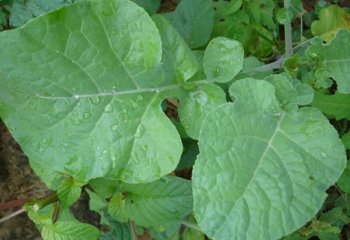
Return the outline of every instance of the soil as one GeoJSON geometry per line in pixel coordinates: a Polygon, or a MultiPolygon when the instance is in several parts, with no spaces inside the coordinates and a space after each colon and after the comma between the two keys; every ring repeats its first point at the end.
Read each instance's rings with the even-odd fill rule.
{"type": "MultiPolygon", "coordinates": [[[[2,203],[14,200],[23,200],[42,197],[46,195],[48,190],[45,186],[35,174],[31,168],[27,157],[23,153],[20,147],[12,137],[2,122],[0,122],[0,203],[2,203]]],[[[33,240],[41,239],[40,235],[31,220],[28,218],[25,212],[3,223],[0,223],[0,240],[28,239],[33,240]]],[[[0,218],[5,216],[19,209],[18,207],[5,210],[0,210],[0,218]]]]}

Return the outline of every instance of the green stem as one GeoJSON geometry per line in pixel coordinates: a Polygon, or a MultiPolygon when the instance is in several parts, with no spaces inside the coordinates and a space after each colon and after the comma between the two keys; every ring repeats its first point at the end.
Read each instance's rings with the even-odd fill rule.
{"type": "MultiPolygon", "coordinates": [[[[286,58],[290,57],[293,53],[292,40],[292,32],[291,23],[289,20],[288,22],[284,24],[285,42],[285,56],[286,58]]],[[[284,8],[288,11],[289,11],[290,5],[290,0],[284,0],[284,8]]]]}
{"type": "Polygon", "coordinates": [[[56,193],[53,193],[49,195],[39,199],[35,200],[34,199],[33,208],[36,212],[37,211],[41,209],[50,204],[58,201],[58,197],[56,193]]]}
{"type": "Polygon", "coordinates": [[[184,220],[183,222],[182,220],[182,224],[185,225],[185,226],[201,232],[203,231],[195,224],[184,220]]]}

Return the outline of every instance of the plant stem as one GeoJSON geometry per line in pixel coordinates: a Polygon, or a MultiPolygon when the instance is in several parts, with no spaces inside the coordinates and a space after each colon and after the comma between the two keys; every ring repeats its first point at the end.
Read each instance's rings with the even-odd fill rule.
{"type": "Polygon", "coordinates": [[[35,200],[34,201],[33,208],[36,212],[37,211],[41,209],[50,204],[58,201],[58,197],[56,193],[53,193],[49,195],[39,199],[35,200]]]}
{"type": "Polygon", "coordinates": [[[0,224],[20,214],[26,211],[24,210],[26,209],[22,208],[18,210],[0,219],[0,224]]]}
{"type": "Polygon", "coordinates": [[[183,222],[182,220],[182,224],[185,225],[185,226],[196,230],[202,232],[202,230],[195,224],[184,220],[183,222]]]}
{"type": "MultiPolygon", "coordinates": [[[[287,58],[293,54],[292,39],[292,32],[291,23],[292,22],[288,21],[284,24],[285,42],[285,57],[287,58]]],[[[284,8],[288,11],[289,11],[290,5],[290,0],[284,0],[284,8]]]]}
{"type": "Polygon", "coordinates": [[[132,221],[130,221],[129,224],[130,224],[130,228],[132,240],[137,240],[138,239],[137,236],[134,222],[132,221]]]}

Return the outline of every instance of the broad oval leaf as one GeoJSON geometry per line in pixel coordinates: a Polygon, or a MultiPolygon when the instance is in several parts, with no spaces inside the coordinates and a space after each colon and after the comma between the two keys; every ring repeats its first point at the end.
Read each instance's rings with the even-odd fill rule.
{"type": "Polygon", "coordinates": [[[121,184],[120,189],[122,191],[114,195],[111,199],[108,205],[108,210],[110,215],[117,220],[123,222],[130,220],[135,221],[136,224],[144,226],[154,226],[182,219],[192,211],[192,199],[191,182],[182,178],[166,176],[154,182],[143,184],[121,184]]]}
{"type": "Polygon", "coordinates": [[[327,120],[317,109],[309,108],[304,108],[287,112],[280,110],[276,112],[277,102],[273,86],[267,82],[254,80],[248,80],[250,88],[245,79],[232,84],[231,94],[240,93],[235,102],[226,104],[211,112],[204,121],[199,140],[200,153],[194,167],[193,178],[194,213],[200,227],[208,236],[214,239],[277,239],[294,231],[311,219],[318,211],[326,197],[325,190],[338,179],[344,169],[346,162],[345,152],[336,131],[331,126],[327,120]],[[264,98],[271,100],[260,103],[264,98]],[[249,106],[254,103],[254,107],[249,106]]]}
{"type": "Polygon", "coordinates": [[[174,88],[174,82],[164,81],[154,73],[161,63],[162,47],[158,29],[145,11],[134,3],[125,0],[83,1],[39,17],[19,29],[0,33],[0,43],[3,49],[0,53],[0,115],[31,161],[33,166],[49,185],[54,172],[65,173],[85,182],[95,177],[106,177],[132,183],[147,182],[155,180],[175,169],[182,151],[181,141],[175,128],[163,113],[159,103],[168,95],[164,91],[174,88]]]}
{"type": "Polygon", "coordinates": [[[209,79],[214,79],[219,82],[227,82],[233,79],[243,68],[244,52],[243,48],[240,42],[230,39],[223,37],[218,37],[211,40],[208,45],[205,52],[203,62],[204,71],[209,79]]]}

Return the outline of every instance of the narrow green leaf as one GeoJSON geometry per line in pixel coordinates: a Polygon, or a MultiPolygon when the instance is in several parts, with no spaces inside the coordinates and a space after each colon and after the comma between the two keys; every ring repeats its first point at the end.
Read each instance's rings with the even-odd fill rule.
{"type": "Polygon", "coordinates": [[[206,49],[204,56],[203,63],[204,71],[208,79],[213,79],[219,82],[227,82],[233,79],[243,68],[244,52],[243,48],[240,42],[230,39],[222,37],[218,37],[211,40],[206,49]]]}
{"type": "Polygon", "coordinates": [[[92,225],[76,222],[63,222],[59,221],[54,224],[49,225],[44,225],[41,231],[42,236],[44,240],[95,240],[99,238],[100,234],[99,230],[93,226],[92,225]]]}
{"type": "Polygon", "coordinates": [[[306,52],[308,57],[319,63],[319,68],[323,69],[328,72],[328,77],[332,77],[337,83],[337,88],[339,93],[350,93],[350,79],[346,76],[350,76],[350,32],[346,30],[340,30],[331,42],[327,44],[323,44],[321,39],[317,39],[313,41],[311,45],[306,52]]]}
{"type": "Polygon", "coordinates": [[[325,114],[329,116],[338,120],[343,119],[349,119],[350,121],[350,94],[345,94],[337,93],[333,95],[327,95],[320,93],[316,92],[314,100],[312,103],[313,106],[318,108],[325,114]]]}
{"type": "Polygon", "coordinates": [[[298,229],[312,218],[321,207],[327,195],[324,191],[338,179],[346,165],[346,158],[345,151],[335,130],[328,121],[317,109],[307,108],[285,112],[279,109],[273,86],[267,82],[263,81],[245,79],[235,82],[230,89],[230,94],[237,97],[234,103],[228,103],[211,112],[204,121],[199,139],[199,145],[200,153],[195,164],[192,177],[193,183],[194,213],[200,227],[208,236],[214,239],[278,239],[298,229]]]}
{"type": "Polygon", "coordinates": [[[211,32],[213,27],[214,13],[212,4],[212,0],[193,0],[189,1],[181,1],[174,12],[164,14],[165,18],[166,16],[182,36],[192,49],[200,47],[204,45],[209,41],[211,32]]]}
{"type": "Polygon", "coordinates": [[[192,211],[192,198],[191,185],[190,181],[175,177],[164,177],[159,180],[150,183],[134,185],[130,184],[121,184],[121,192],[114,195],[108,205],[108,210],[111,216],[117,220],[123,222],[130,220],[141,226],[151,226],[158,225],[177,220],[180,220],[192,211]]]}

